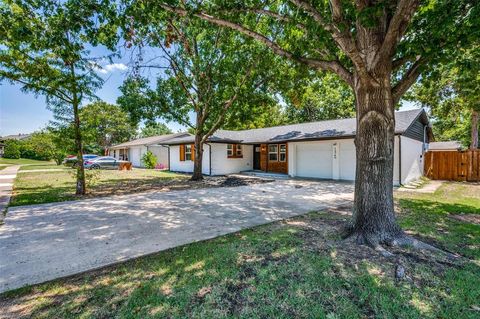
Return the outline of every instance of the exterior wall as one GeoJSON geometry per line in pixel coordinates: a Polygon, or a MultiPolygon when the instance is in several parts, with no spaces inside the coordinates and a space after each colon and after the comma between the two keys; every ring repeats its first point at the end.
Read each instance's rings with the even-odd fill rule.
{"type": "Polygon", "coordinates": [[[157,158],[157,165],[159,164],[163,165],[164,168],[168,169],[168,148],[163,146],[148,146],[148,150],[152,152],[157,158]]]}
{"type": "MultiPolygon", "coordinates": [[[[219,143],[210,143],[204,145],[204,149],[202,163],[202,173],[206,175],[223,175],[242,172],[241,171],[251,170],[253,166],[253,145],[243,145],[243,158],[227,158],[227,144],[219,143]],[[210,146],[212,155],[211,168],[211,173],[210,170],[210,146]]],[[[178,172],[193,172],[193,168],[194,166],[193,161],[180,161],[180,148],[177,144],[170,146],[170,170],[178,172]]]]}
{"type": "MultiPolygon", "coordinates": [[[[355,180],[356,160],[355,146],[353,139],[339,139],[337,140],[301,142],[293,142],[289,143],[289,175],[293,177],[303,177],[322,178],[351,181],[355,180]],[[317,168],[310,171],[298,167],[298,165],[304,165],[317,168]],[[307,148],[311,149],[313,152],[301,152],[307,148]],[[297,158],[299,153],[308,158],[297,158]]],[[[417,179],[423,175],[423,160],[422,151],[423,143],[419,141],[406,137],[396,136],[394,142],[394,173],[393,179],[394,185],[400,184],[399,175],[399,139],[401,139],[402,171],[402,176],[401,183],[407,183],[413,180],[417,179]]]]}
{"type": "MultiPolygon", "coordinates": [[[[182,172],[189,173],[193,172],[194,162],[191,160],[180,161],[180,145],[171,145],[170,148],[170,170],[176,172],[182,172]]],[[[210,160],[209,155],[209,146],[205,144],[203,153],[202,164],[202,173],[206,175],[210,175],[209,168],[209,164],[210,160]]]]}
{"type": "Polygon", "coordinates": [[[144,153],[146,153],[147,149],[147,147],[143,146],[133,146],[129,148],[128,153],[128,158],[131,163],[132,161],[133,166],[138,167],[143,167],[142,162],[141,164],[141,159],[144,153]]]}
{"type": "MultiPolygon", "coordinates": [[[[212,157],[212,175],[221,175],[230,174],[253,169],[253,145],[242,145],[243,157],[241,158],[227,158],[227,144],[215,143],[210,143],[211,147],[212,157]]],[[[208,152],[208,146],[205,147],[206,152],[208,152]]]]}
{"type": "Polygon", "coordinates": [[[401,183],[406,184],[421,177],[423,175],[424,165],[423,142],[403,136],[400,136],[401,144],[401,183]]]}
{"type": "MultiPolygon", "coordinates": [[[[268,155],[268,148],[270,144],[261,144],[260,165],[260,169],[266,172],[288,174],[288,155],[289,151],[288,147],[288,143],[272,143],[277,145],[278,156],[277,157],[278,161],[270,161],[268,155]],[[286,161],[282,162],[279,160],[280,156],[279,150],[281,145],[286,145],[286,161]]],[[[251,169],[253,168],[253,164],[251,169]]],[[[253,148],[252,151],[253,153],[253,148]]],[[[253,162],[253,158],[252,161],[253,162]]]]}

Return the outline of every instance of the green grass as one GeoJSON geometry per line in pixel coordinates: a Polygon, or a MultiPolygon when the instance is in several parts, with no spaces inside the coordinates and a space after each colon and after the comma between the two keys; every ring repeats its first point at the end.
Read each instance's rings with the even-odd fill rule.
{"type": "Polygon", "coordinates": [[[57,165],[56,163],[52,162],[51,163],[45,164],[35,164],[25,165],[20,167],[20,171],[36,170],[41,169],[43,170],[48,169],[70,169],[63,165],[57,165]]]}
{"type": "Polygon", "coordinates": [[[0,170],[2,170],[6,168],[7,167],[9,166],[0,166],[0,170]]]}
{"type": "Polygon", "coordinates": [[[429,195],[398,194],[402,212],[399,219],[405,229],[469,257],[453,265],[430,253],[422,254],[407,250],[394,250],[398,258],[384,258],[371,249],[342,241],[338,235],[346,216],[320,212],[243,231],[211,240],[187,245],[104,269],[66,279],[9,292],[0,297],[0,308],[13,317],[60,318],[335,318],[478,318],[480,302],[480,260],[478,242],[480,226],[458,221],[449,217],[459,212],[479,215],[480,205],[479,199],[480,185],[452,184],[444,185],[437,193],[429,195]],[[401,259],[410,280],[396,281],[393,276],[397,259],[401,259]],[[435,234],[436,226],[449,233],[435,234]]]}
{"type": "Polygon", "coordinates": [[[29,159],[22,159],[24,158],[18,159],[14,159],[0,158],[0,164],[19,165],[32,164],[43,165],[52,163],[54,162],[46,161],[41,161],[29,159]]]}
{"type": "Polygon", "coordinates": [[[88,193],[85,197],[75,196],[75,169],[69,169],[61,171],[29,172],[27,171],[17,174],[14,185],[14,192],[9,206],[14,206],[47,203],[79,199],[87,197],[105,196],[115,194],[123,194],[164,188],[173,183],[182,182],[188,178],[184,175],[181,175],[168,172],[149,170],[134,170],[130,171],[104,170],[86,171],[87,176],[91,176],[88,189],[88,193]]]}

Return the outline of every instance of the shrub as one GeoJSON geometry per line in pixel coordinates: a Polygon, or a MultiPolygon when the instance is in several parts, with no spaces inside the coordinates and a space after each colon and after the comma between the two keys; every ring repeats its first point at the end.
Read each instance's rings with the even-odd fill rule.
{"type": "Polygon", "coordinates": [[[155,168],[157,160],[156,156],[150,151],[148,151],[143,155],[141,160],[146,169],[151,169],[155,168]]]}
{"type": "Polygon", "coordinates": [[[5,141],[4,155],[2,155],[6,158],[15,159],[19,159],[21,154],[20,153],[20,149],[19,142],[15,140],[9,140],[5,141]]]}

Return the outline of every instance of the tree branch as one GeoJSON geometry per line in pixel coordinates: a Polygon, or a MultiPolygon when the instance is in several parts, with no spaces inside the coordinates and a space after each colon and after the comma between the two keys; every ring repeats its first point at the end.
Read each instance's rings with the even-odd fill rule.
{"type": "MultiPolygon", "coordinates": [[[[353,86],[353,75],[338,61],[330,61],[320,60],[298,56],[282,48],[276,43],[269,39],[265,36],[238,24],[211,16],[204,13],[194,13],[193,15],[199,18],[217,25],[223,27],[231,28],[262,43],[271,49],[275,53],[280,56],[285,57],[298,62],[314,68],[326,71],[330,71],[336,73],[346,82],[351,86],[353,86]]],[[[168,11],[181,15],[187,15],[188,13],[186,10],[169,6],[161,3],[161,7],[168,11]]]]}
{"type": "Polygon", "coordinates": [[[398,43],[401,39],[406,31],[411,20],[413,16],[419,5],[419,0],[398,0],[397,3],[395,12],[389,23],[388,28],[381,46],[376,56],[373,64],[374,66],[381,61],[388,59],[392,56],[398,43]]]}
{"type": "Polygon", "coordinates": [[[404,93],[413,85],[418,78],[421,73],[421,67],[426,63],[426,59],[419,57],[417,59],[411,66],[400,81],[392,88],[392,93],[393,99],[395,104],[399,102],[404,93]]]}

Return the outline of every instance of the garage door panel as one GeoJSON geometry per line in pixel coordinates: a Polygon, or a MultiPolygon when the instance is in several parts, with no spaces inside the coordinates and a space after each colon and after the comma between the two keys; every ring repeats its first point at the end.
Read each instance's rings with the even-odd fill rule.
{"type": "Polygon", "coordinates": [[[345,180],[355,180],[356,162],[356,153],[355,146],[353,141],[342,141],[340,144],[339,160],[340,168],[340,179],[345,180]]]}
{"type": "Polygon", "coordinates": [[[296,162],[296,175],[300,177],[306,177],[332,179],[332,143],[318,143],[316,144],[303,144],[297,145],[296,162]]]}

